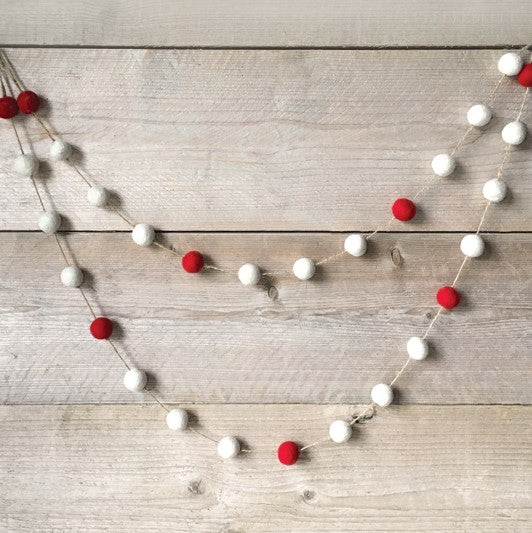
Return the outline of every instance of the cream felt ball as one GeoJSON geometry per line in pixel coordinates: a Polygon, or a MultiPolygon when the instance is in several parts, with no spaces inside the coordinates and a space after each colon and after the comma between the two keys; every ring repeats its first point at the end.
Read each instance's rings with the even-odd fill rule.
{"type": "Polygon", "coordinates": [[[36,173],[39,167],[39,162],[37,158],[32,154],[22,154],[17,156],[14,163],[14,169],[16,173],[22,176],[30,177],[36,173]]]}
{"type": "Polygon", "coordinates": [[[69,265],[62,269],[60,277],[63,284],[68,287],[78,287],[82,284],[83,280],[83,274],[82,270],[78,267],[74,265],[69,265]]]}
{"type": "Polygon", "coordinates": [[[217,448],[217,452],[219,456],[223,459],[230,459],[236,457],[240,452],[240,443],[235,437],[231,436],[226,436],[221,439],[218,443],[217,448]]]}
{"type": "Polygon", "coordinates": [[[476,104],[469,108],[467,112],[467,120],[470,125],[478,127],[482,127],[488,124],[492,117],[492,113],[489,107],[482,104],[476,104]]]}
{"type": "Polygon", "coordinates": [[[429,352],[428,342],[420,337],[416,336],[415,337],[411,337],[407,343],[407,353],[411,359],[420,361],[425,359],[429,352]]]}
{"type": "Polygon", "coordinates": [[[93,186],[88,189],[87,194],[87,199],[90,205],[97,207],[104,207],[108,202],[110,195],[108,190],[101,186],[93,186]]]}
{"type": "Polygon", "coordinates": [[[147,377],[146,373],[138,369],[134,368],[127,371],[123,379],[124,386],[130,391],[135,392],[139,392],[143,390],[146,386],[147,382],[147,377]]]}
{"type": "Polygon", "coordinates": [[[293,272],[296,277],[301,280],[307,280],[313,277],[315,273],[316,269],[314,262],[308,258],[299,258],[293,265],[293,272]]]}
{"type": "Polygon", "coordinates": [[[519,145],[525,140],[527,132],[526,127],[524,123],[519,121],[514,121],[509,123],[502,129],[501,134],[503,141],[511,145],[519,145]]]}
{"type": "Polygon", "coordinates": [[[188,424],[188,414],[185,410],[180,408],[176,408],[171,410],[166,417],[166,421],[168,428],[174,431],[181,431],[186,429],[188,424]]]}
{"type": "Polygon", "coordinates": [[[390,405],[393,400],[393,391],[391,386],[387,384],[382,383],[374,386],[371,391],[371,398],[373,402],[377,405],[381,407],[386,407],[390,405]]]}
{"type": "Polygon", "coordinates": [[[505,183],[498,178],[494,178],[486,182],[483,187],[483,195],[485,199],[489,201],[494,203],[498,203],[502,201],[506,197],[507,191],[507,187],[505,183]]]}
{"type": "Polygon", "coordinates": [[[464,236],[461,241],[460,246],[461,252],[466,256],[472,258],[480,257],[484,253],[485,245],[483,239],[479,235],[475,234],[470,234],[464,236]]]}
{"type": "Polygon", "coordinates": [[[348,442],[352,435],[352,426],[347,422],[343,420],[335,420],[330,426],[329,431],[329,435],[331,440],[336,443],[344,443],[348,442]]]}
{"type": "Polygon", "coordinates": [[[148,246],[152,244],[155,238],[155,230],[151,225],[147,224],[138,224],[133,227],[132,233],[132,238],[135,243],[140,246],[148,246]]]}
{"type": "Polygon", "coordinates": [[[503,74],[510,76],[514,76],[518,74],[521,70],[523,66],[523,62],[521,58],[517,53],[513,52],[509,52],[501,56],[498,62],[498,70],[503,74]]]}
{"type": "Polygon", "coordinates": [[[240,267],[238,273],[238,277],[240,281],[243,285],[249,286],[256,285],[260,282],[261,276],[261,272],[258,266],[250,263],[246,263],[240,267]]]}
{"type": "Polygon", "coordinates": [[[367,240],[365,236],[360,234],[351,234],[345,239],[344,244],[344,250],[349,254],[356,257],[359,257],[365,254],[367,250],[367,240]]]}
{"type": "Polygon", "coordinates": [[[61,216],[57,212],[53,211],[44,211],[40,216],[38,221],[38,225],[41,231],[48,234],[52,234],[58,231],[61,225],[61,216]]]}
{"type": "Polygon", "coordinates": [[[441,177],[447,177],[455,170],[456,166],[456,161],[454,157],[446,153],[442,153],[435,156],[432,161],[432,168],[435,174],[441,177]]]}
{"type": "Polygon", "coordinates": [[[72,146],[64,140],[60,139],[55,139],[52,143],[50,147],[50,155],[53,159],[58,160],[65,160],[69,158],[72,154],[72,146]]]}

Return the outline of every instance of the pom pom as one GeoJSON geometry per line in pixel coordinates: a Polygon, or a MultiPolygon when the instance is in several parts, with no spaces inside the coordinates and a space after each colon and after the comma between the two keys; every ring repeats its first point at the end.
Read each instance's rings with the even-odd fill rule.
{"type": "Polygon", "coordinates": [[[256,285],[260,282],[261,276],[261,272],[258,266],[250,263],[247,263],[240,267],[238,273],[238,277],[240,281],[243,285],[249,286],[256,285]]]}
{"type": "Polygon", "coordinates": [[[177,431],[182,431],[186,429],[188,424],[188,413],[183,409],[178,408],[172,410],[167,414],[166,418],[166,422],[170,430],[177,431]]]}
{"type": "Polygon", "coordinates": [[[349,254],[356,257],[359,257],[365,254],[367,250],[367,242],[366,237],[360,234],[351,234],[345,239],[344,244],[344,250],[349,254]]]}
{"type": "Polygon", "coordinates": [[[475,234],[470,234],[463,237],[460,244],[460,248],[463,254],[468,257],[473,258],[479,257],[483,254],[485,247],[483,239],[479,235],[475,234]]]}
{"type": "Polygon", "coordinates": [[[530,64],[525,65],[523,69],[520,72],[517,77],[518,82],[524,87],[532,87],[532,63],[528,63],[530,64]]]}
{"type": "Polygon", "coordinates": [[[344,443],[348,442],[352,435],[352,426],[347,422],[343,420],[335,420],[330,426],[329,431],[329,435],[331,440],[336,443],[344,443]]]}
{"type": "Polygon", "coordinates": [[[155,238],[155,233],[154,229],[151,225],[147,224],[136,224],[132,231],[132,238],[135,243],[140,246],[148,246],[152,244],[155,238]]]}
{"type": "Polygon", "coordinates": [[[124,385],[129,391],[134,392],[139,392],[143,390],[146,386],[147,382],[147,377],[146,373],[141,370],[133,368],[127,371],[124,376],[123,381],[124,385]]]}
{"type": "Polygon", "coordinates": [[[293,265],[293,272],[296,277],[301,280],[307,280],[313,277],[315,273],[316,269],[314,262],[308,258],[299,258],[293,265]]]}
{"type": "Polygon", "coordinates": [[[476,104],[469,108],[467,115],[467,120],[470,125],[478,127],[482,127],[487,125],[490,121],[492,117],[492,113],[489,107],[482,104],[476,104]]]}
{"type": "Polygon", "coordinates": [[[69,158],[72,154],[72,146],[68,143],[60,139],[55,139],[52,143],[50,147],[50,155],[53,159],[58,160],[65,160],[69,158]]]}
{"type": "Polygon", "coordinates": [[[454,157],[446,153],[442,153],[435,156],[432,161],[432,168],[435,174],[441,177],[447,177],[455,170],[456,166],[456,161],[454,157]]]}
{"type": "Polygon", "coordinates": [[[7,96],[0,98],[0,118],[6,119],[10,119],[17,115],[19,110],[16,100],[13,97],[7,96]]]}
{"type": "Polygon", "coordinates": [[[64,267],[61,273],[61,280],[64,285],[68,287],[78,287],[82,284],[83,280],[83,272],[79,267],[72,265],[64,267]]]}
{"type": "Polygon", "coordinates": [[[182,266],[184,270],[188,273],[197,273],[201,271],[204,265],[204,257],[200,252],[196,251],[188,251],[182,258],[182,266]]]}
{"type": "Polygon", "coordinates": [[[299,457],[299,447],[295,442],[291,441],[284,441],[278,448],[277,452],[278,458],[281,463],[285,465],[292,465],[296,463],[299,457]]]}
{"type": "Polygon", "coordinates": [[[506,197],[507,191],[507,187],[504,181],[495,178],[486,182],[483,187],[483,195],[485,199],[489,201],[494,203],[498,203],[502,201],[506,197]]]}
{"type": "Polygon", "coordinates": [[[393,391],[390,385],[382,383],[374,386],[371,391],[371,398],[373,402],[377,405],[381,407],[387,407],[392,403],[393,399],[393,391]]]}
{"type": "Polygon", "coordinates": [[[228,459],[235,458],[240,452],[240,443],[235,437],[231,436],[226,436],[221,439],[218,443],[217,450],[219,456],[223,459],[228,459]]]}
{"type": "Polygon", "coordinates": [[[514,121],[509,123],[502,129],[501,134],[502,139],[507,143],[511,145],[519,145],[525,140],[527,132],[526,127],[522,122],[518,121],[514,121]]]}
{"type": "Polygon", "coordinates": [[[14,163],[14,169],[16,173],[22,176],[30,177],[35,174],[39,167],[39,162],[37,158],[32,154],[22,154],[17,156],[14,163]]]}
{"type": "Polygon", "coordinates": [[[425,359],[428,355],[429,349],[427,341],[419,337],[416,336],[409,339],[407,343],[407,353],[411,359],[420,361],[425,359]]]}
{"type": "Polygon", "coordinates": [[[460,301],[460,294],[453,287],[449,286],[444,286],[438,290],[436,298],[439,305],[444,308],[449,310],[454,308],[459,305],[460,301]]]}
{"type": "Polygon", "coordinates": [[[498,70],[503,74],[510,76],[514,76],[518,74],[522,68],[523,62],[521,58],[517,53],[513,52],[509,52],[501,56],[498,62],[498,70]]]}
{"type": "Polygon", "coordinates": [[[100,340],[107,339],[111,336],[113,328],[113,324],[108,318],[104,317],[98,317],[92,321],[90,327],[90,331],[93,337],[100,340]]]}
{"type": "Polygon", "coordinates": [[[47,234],[52,234],[56,233],[59,229],[62,221],[60,216],[57,212],[53,211],[46,211],[41,214],[38,221],[38,225],[41,231],[47,234]]]}
{"type": "Polygon", "coordinates": [[[392,211],[393,215],[397,220],[404,221],[408,221],[414,218],[416,211],[416,207],[414,203],[410,200],[405,198],[398,198],[394,203],[392,207],[392,211]]]}
{"type": "Polygon", "coordinates": [[[19,108],[22,113],[27,114],[31,114],[36,112],[39,108],[40,104],[39,97],[32,91],[27,90],[20,93],[17,97],[17,103],[19,108]]]}
{"type": "Polygon", "coordinates": [[[110,194],[108,190],[103,187],[99,186],[91,186],[87,192],[87,199],[90,205],[97,207],[104,207],[108,203],[110,194]]]}

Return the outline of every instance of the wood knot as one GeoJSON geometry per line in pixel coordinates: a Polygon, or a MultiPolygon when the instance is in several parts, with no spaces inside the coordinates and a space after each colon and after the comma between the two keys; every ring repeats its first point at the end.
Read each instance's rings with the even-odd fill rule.
{"type": "Polygon", "coordinates": [[[309,501],[315,498],[315,492],[309,489],[305,489],[302,494],[302,497],[304,501],[309,501]]]}
{"type": "Polygon", "coordinates": [[[277,300],[279,295],[276,287],[272,285],[268,288],[268,292],[267,293],[269,298],[273,300],[277,300]]]}
{"type": "Polygon", "coordinates": [[[189,483],[187,489],[191,494],[196,495],[201,495],[205,492],[202,486],[202,480],[195,480],[190,482],[189,483]]]}
{"type": "Polygon", "coordinates": [[[398,267],[402,265],[403,261],[402,255],[397,247],[393,247],[390,252],[391,258],[392,261],[394,265],[398,267]]]}

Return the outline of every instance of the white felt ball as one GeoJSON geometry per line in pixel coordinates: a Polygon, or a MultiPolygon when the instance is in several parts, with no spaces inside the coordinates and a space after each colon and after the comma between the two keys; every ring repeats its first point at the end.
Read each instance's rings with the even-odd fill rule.
{"type": "Polygon", "coordinates": [[[60,139],[55,139],[52,143],[50,147],[50,155],[53,159],[58,160],[65,160],[69,158],[72,154],[72,146],[68,143],[60,139]]]}
{"type": "Polygon", "coordinates": [[[152,244],[155,238],[155,233],[154,229],[151,225],[147,224],[136,224],[132,231],[132,238],[135,243],[140,246],[148,246],[152,244]]]}
{"type": "Polygon", "coordinates": [[[53,234],[60,228],[61,224],[61,216],[57,212],[53,211],[45,211],[40,215],[38,223],[39,228],[45,233],[49,234],[53,234]]]}
{"type": "Polygon", "coordinates": [[[147,382],[147,377],[146,373],[141,370],[133,368],[127,371],[123,379],[124,386],[130,391],[135,392],[139,392],[143,390],[146,386],[147,382]]]}
{"type": "Polygon", "coordinates": [[[226,436],[221,439],[218,443],[217,450],[219,456],[223,459],[228,459],[236,457],[240,451],[240,443],[235,437],[231,436],[226,436]]]}
{"type": "Polygon", "coordinates": [[[489,201],[494,203],[498,203],[502,201],[506,196],[507,192],[507,188],[506,184],[502,181],[496,178],[494,178],[486,182],[483,187],[483,195],[485,199],[489,201]]]}
{"type": "Polygon", "coordinates": [[[296,277],[301,280],[307,280],[313,277],[315,273],[316,269],[314,262],[308,258],[299,258],[293,265],[293,272],[296,277]]]}
{"type": "Polygon", "coordinates": [[[387,384],[382,383],[374,386],[371,391],[371,398],[373,402],[379,406],[383,407],[387,407],[392,403],[393,399],[393,391],[391,387],[387,384]]]}
{"type": "Polygon", "coordinates": [[[521,58],[517,53],[513,52],[509,52],[501,56],[498,62],[498,70],[503,74],[510,76],[514,76],[518,74],[521,70],[523,66],[523,62],[521,58]]]}
{"type": "Polygon", "coordinates": [[[83,272],[79,267],[72,265],[64,267],[61,273],[61,280],[64,285],[68,287],[78,287],[82,284],[83,280],[83,272]]]}
{"type": "Polygon", "coordinates": [[[365,254],[367,250],[367,241],[364,235],[358,234],[351,234],[345,239],[344,244],[344,250],[349,254],[356,257],[359,257],[365,254]]]}
{"type": "Polygon", "coordinates": [[[522,122],[518,121],[514,121],[507,124],[502,130],[501,134],[503,141],[511,145],[519,145],[525,140],[527,132],[526,127],[522,122]]]}
{"type": "Polygon", "coordinates": [[[480,256],[484,253],[485,245],[483,239],[479,235],[475,234],[470,234],[464,236],[461,241],[460,246],[462,253],[466,256],[471,258],[475,258],[480,256]]]}
{"type": "Polygon", "coordinates": [[[24,176],[29,177],[33,175],[37,171],[39,166],[39,162],[37,158],[32,154],[22,154],[17,156],[14,163],[14,169],[17,174],[24,176]]]}
{"type": "Polygon", "coordinates": [[[344,443],[348,442],[352,435],[352,426],[347,422],[343,420],[335,420],[330,426],[329,431],[329,435],[331,440],[336,443],[344,443]]]}
{"type": "Polygon", "coordinates": [[[425,359],[427,357],[429,350],[428,344],[425,340],[420,337],[415,336],[411,337],[407,343],[407,353],[411,359],[420,361],[425,359]]]}
{"type": "Polygon", "coordinates": [[[469,108],[467,112],[467,120],[470,125],[478,127],[482,127],[488,124],[492,117],[492,113],[489,107],[482,104],[476,104],[469,108]]]}
{"type": "Polygon", "coordinates": [[[90,205],[98,207],[104,207],[107,203],[109,199],[109,191],[103,187],[99,186],[93,186],[88,189],[87,194],[87,199],[90,205]]]}
{"type": "Polygon", "coordinates": [[[166,419],[167,424],[169,428],[174,431],[180,431],[185,430],[188,424],[188,413],[183,409],[178,408],[172,410],[167,414],[166,419]]]}
{"type": "Polygon", "coordinates": [[[240,267],[238,273],[238,277],[240,281],[243,285],[250,286],[258,284],[261,278],[261,272],[258,266],[250,263],[246,263],[240,267]]]}
{"type": "Polygon", "coordinates": [[[435,156],[432,161],[432,168],[435,174],[441,177],[445,177],[450,175],[454,171],[456,166],[456,162],[455,158],[448,154],[443,153],[435,156]]]}

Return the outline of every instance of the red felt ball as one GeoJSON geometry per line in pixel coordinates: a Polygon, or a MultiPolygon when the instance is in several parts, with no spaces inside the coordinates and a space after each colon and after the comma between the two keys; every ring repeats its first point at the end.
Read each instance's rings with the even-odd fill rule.
{"type": "Polygon", "coordinates": [[[17,97],[17,103],[19,108],[22,113],[26,114],[30,114],[34,113],[39,109],[40,101],[38,96],[32,91],[27,90],[20,93],[17,97]]]}
{"type": "Polygon", "coordinates": [[[0,118],[6,119],[10,119],[17,115],[19,109],[16,100],[12,97],[6,96],[1,98],[0,99],[0,118]]]}
{"type": "Polygon", "coordinates": [[[200,272],[204,265],[204,260],[203,256],[200,252],[196,251],[188,251],[182,258],[182,266],[185,271],[189,273],[196,273],[200,272]]]}
{"type": "Polygon", "coordinates": [[[285,465],[292,465],[296,463],[299,457],[299,447],[295,442],[291,441],[284,441],[278,448],[278,458],[281,463],[285,465]]]}
{"type": "Polygon", "coordinates": [[[410,200],[406,198],[399,198],[393,203],[392,210],[393,216],[397,219],[401,221],[408,221],[415,217],[416,211],[416,207],[414,203],[410,200]]]}
{"type": "Polygon", "coordinates": [[[452,309],[460,304],[460,294],[453,287],[449,286],[444,286],[438,290],[437,295],[437,300],[438,304],[446,309],[452,309]]]}
{"type": "Polygon", "coordinates": [[[108,318],[104,317],[99,317],[94,319],[90,326],[90,331],[94,338],[99,339],[107,339],[111,336],[113,328],[113,324],[108,318]]]}
{"type": "Polygon", "coordinates": [[[519,73],[517,77],[517,81],[524,87],[532,87],[532,63],[528,63],[530,64],[525,65],[521,71],[519,73]]]}

